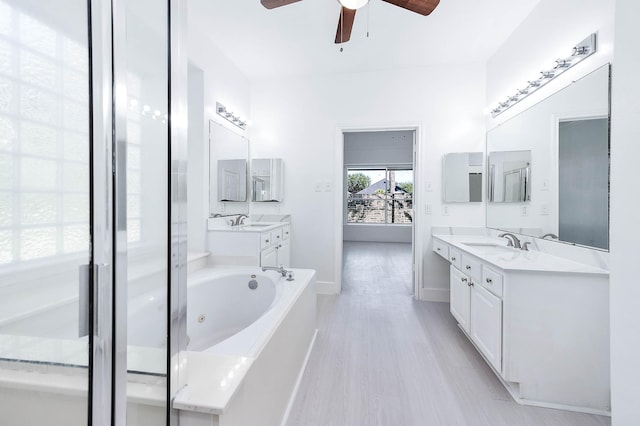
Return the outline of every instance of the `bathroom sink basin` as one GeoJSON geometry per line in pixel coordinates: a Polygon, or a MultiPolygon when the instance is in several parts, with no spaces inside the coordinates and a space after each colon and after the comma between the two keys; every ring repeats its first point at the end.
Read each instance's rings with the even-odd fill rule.
{"type": "Polygon", "coordinates": [[[268,227],[274,225],[272,224],[263,224],[254,223],[254,224],[241,225],[241,229],[258,229],[268,227]]]}
{"type": "Polygon", "coordinates": [[[514,248],[496,244],[492,243],[467,242],[466,242],[460,243],[467,246],[478,251],[482,252],[486,254],[492,254],[513,253],[515,249],[514,248]]]}

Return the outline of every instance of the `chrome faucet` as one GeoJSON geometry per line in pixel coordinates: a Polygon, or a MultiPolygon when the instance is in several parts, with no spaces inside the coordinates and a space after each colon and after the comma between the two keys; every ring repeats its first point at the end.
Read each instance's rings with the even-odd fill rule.
{"type": "Polygon", "coordinates": [[[504,233],[499,235],[499,237],[504,237],[508,239],[508,243],[507,246],[512,247],[516,247],[514,248],[521,249],[521,245],[520,241],[514,234],[510,233],[504,233]]]}
{"type": "Polygon", "coordinates": [[[559,238],[556,234],[550,233],[548,233],[543,235],[539,238],[544,239],[548,237],[552,239],[557,239],[559,238]]]}
{"type": "Polygon", "coordinates": [[[245,219],[249,217],[248,216],[244,214],[240,214],[236,217],[235,221],[232,221],[231,225],[233,226],[237,226],[243,224],[245,219]]]}
{"type": "Polygon", "coordinates": [[[261,268],[263,272],[270,270],[280,273],[283,277],[286,277],[287,281],[292,281],[294,280],[292,271],[285,269],[283,265],[272,267],[274,266],[264,266],[261,268]]]}

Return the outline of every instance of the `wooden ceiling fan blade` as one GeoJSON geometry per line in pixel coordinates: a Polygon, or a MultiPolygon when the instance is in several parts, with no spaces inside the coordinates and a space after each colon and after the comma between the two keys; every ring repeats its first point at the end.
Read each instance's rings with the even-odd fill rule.
{"type": "Polygon", "coordinates": [[[278,8],[279,7],[288,5],[302,0],[261,0],[261,3],[265,8],[270,9],[278,8]]]}
{"type": "Polygon", "coordinates": [[[440,0],[381,0],[383,1],[400,7],[413,12],[426,16],[430,14],[438,5],[440,0]]]}
{"type": "Polygon", "coordinates": [[[356,12],[357,11],[343,7],[342,8],[340,15],[336,34],[335,43],[338,44],[349,41],[351,34],[354,22],[356,12]]]}

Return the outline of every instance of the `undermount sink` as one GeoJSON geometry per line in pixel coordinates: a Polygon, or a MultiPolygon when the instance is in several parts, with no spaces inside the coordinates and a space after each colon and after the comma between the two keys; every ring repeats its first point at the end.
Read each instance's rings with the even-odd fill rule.
{"type": "Polygon", "coordinates": [[[467,242],[466,242],[460,244],[463,244],[471,248],[482,252],[488,254],[514,253],[514,248],[496,244],[494,243],[467,242]]]}
{"type": "Polygon", "coordinates": [[[241,229],[262,228],[272,226],[272,224],[263,224],[253,223],[255,224],[251,224],[241,225],[241,229]]]}

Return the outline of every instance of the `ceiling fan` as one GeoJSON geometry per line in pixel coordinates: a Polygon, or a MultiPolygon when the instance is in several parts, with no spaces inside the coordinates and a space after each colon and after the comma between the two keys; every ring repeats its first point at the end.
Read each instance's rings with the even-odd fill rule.
{"type": "MultiPolygon", "coordinates": [[[[355,17],[356,10],[366,5],[370,0],[337,0],[343,6],[339,18],[335,41],[336,45],[342,43],[349,41],[355,17]]],[[[416,13],[426,16],[430,14],[438,5],[440,0],[381,0],[383,1],[416,13]]],[[[261,4],[268,9],[272,9],[298,2],[299,0],[261,0],[261,4]]]]}

